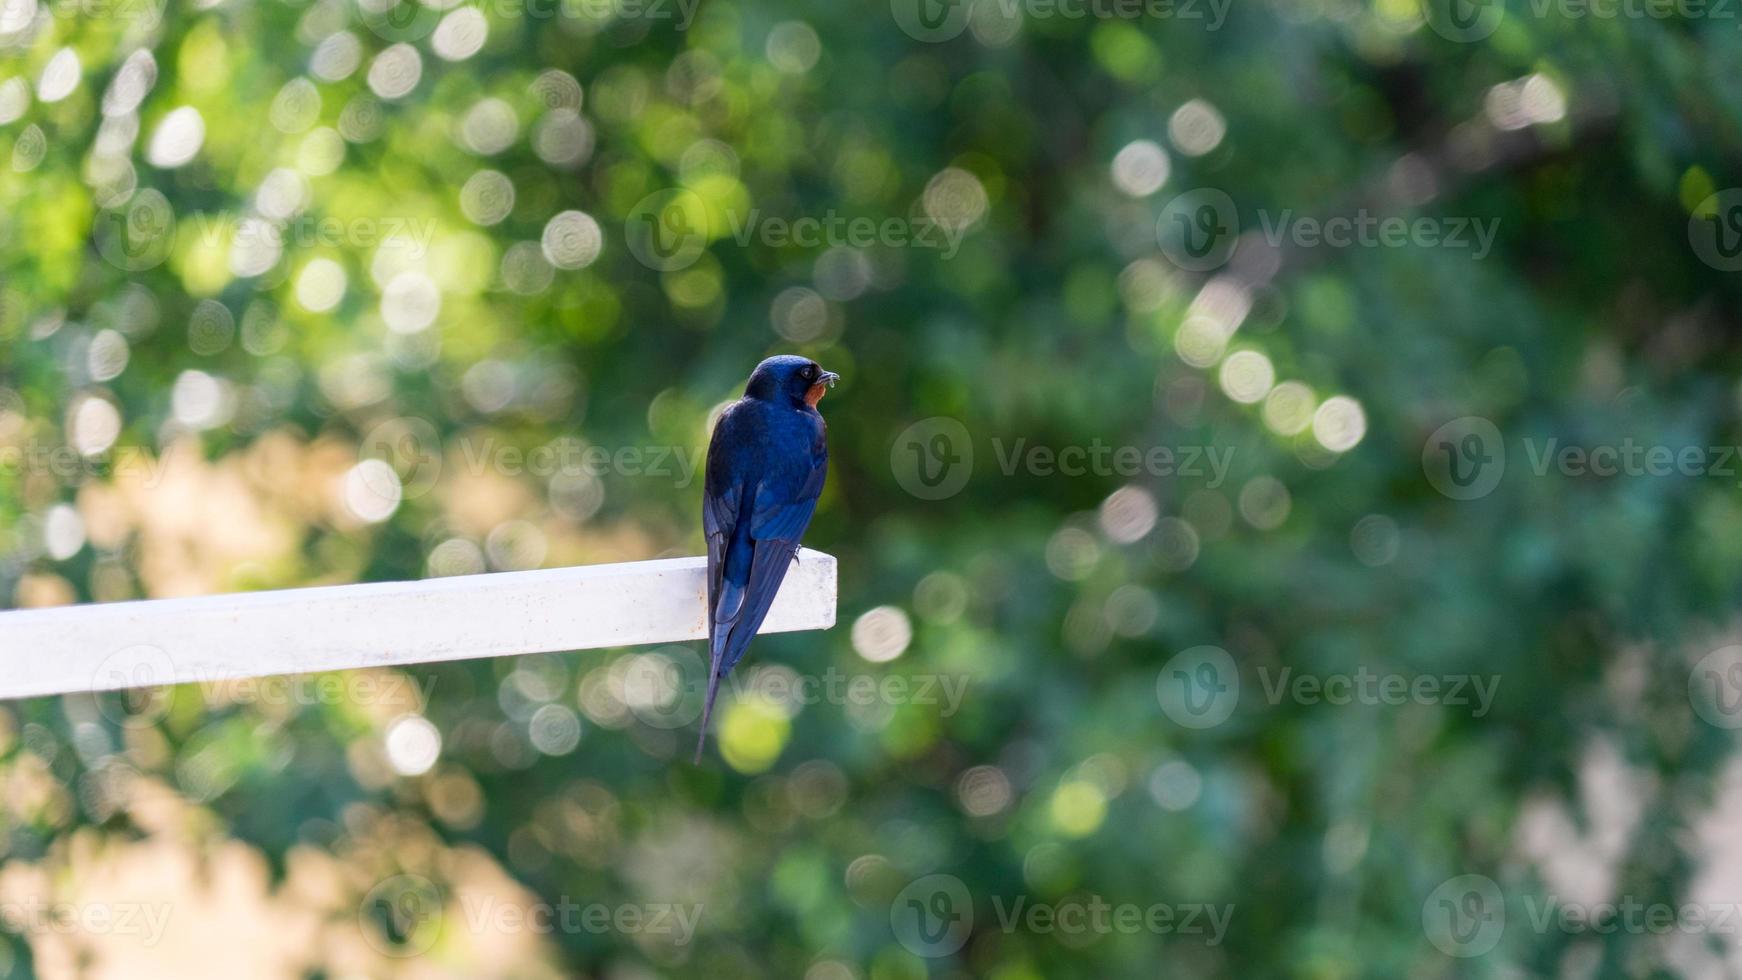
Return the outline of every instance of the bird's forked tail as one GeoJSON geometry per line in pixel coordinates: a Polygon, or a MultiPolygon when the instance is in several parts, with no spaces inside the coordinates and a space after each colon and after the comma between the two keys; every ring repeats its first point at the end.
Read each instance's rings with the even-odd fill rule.
{"type": "Polygon", "coordinates": [[[713,651],[708,685],[694,759],[694,763],[700,765],[711,718],[711,713],[716,697],[719,683],[721,659],[717,651],[713,651]]]}

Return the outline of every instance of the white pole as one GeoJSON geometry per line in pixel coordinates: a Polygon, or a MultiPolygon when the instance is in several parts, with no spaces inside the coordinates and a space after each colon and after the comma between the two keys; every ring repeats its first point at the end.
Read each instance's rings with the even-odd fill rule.
{"type": "MultiPolygon", "coordinates": [[[[705,558],[684,558],[392,582],[0,612],[0,699],[334,670],[693,640],[705,637],[705,558]]],[[[835,625],[837,560],[824,553],[801,548],[761,632],[826,629],[835,625]]]]}

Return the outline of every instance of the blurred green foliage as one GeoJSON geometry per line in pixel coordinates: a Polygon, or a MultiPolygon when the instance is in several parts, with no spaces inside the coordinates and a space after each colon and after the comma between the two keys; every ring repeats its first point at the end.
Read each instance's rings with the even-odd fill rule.
{"type": "MultiPolygon", "coordinates": [[[[1742,559],[1742,501],[1734,473],[1598,476],[1532,466],[1547,444],[1721,448],[1738,444],[1737,279],[1696,245],[1742,152],[1742,41],[1724,15],[1600,17],[1518,2],[1471,40],[1406,0],[1150,5],[1134,16],[1059,16],[1051,5],[758,4],[371,4],[230,0],[93,7],[0,4],[0,446],[0,591],[21,606],[699,554],[697,460],[711,416],[765,354],[798,350],[845,377],[826,402],[834,470],[806,543],[841,559],[840,628],[758,641],[700,770],[686,764],[700,663],[693,649],[591,652],[445,665],[407,673],[429,696],[261,697],[193,686],[155,697],[42,699],[9,707],[5,816],[5,857],[73,877],[102,861],[74,840],[240,841],[264,858],[282,899],[305,851],[332,856],[350,876],[323,928],[387,936],[373,960],[285,959],[287,974],[353,975],[1342,977],[1735,975],[1742,962],[1728,937],[1531,929],[1526,898],[1714,902],[1742,873],[1711,827],[1736,826],[1734,737],[1697,710],[1695,663],[1733,638],[1742,559]],[[406,872],[459,896],[469,863],[481,859],[544,903],[701,904],[695,937],[563,928],[494,954],[455,904],[429,933],[370,916],[370,884],[406,872]],[[1024,902],[1233,906],[1226,935],[1000,927],[1001,909],[1024,902]],[[1268,691],[1282,669],[1306,676],[1480,677],[1499,684],[1490,711],[1431,701],[1341,705],[1268,691]],[[1367,214],[1495,228],[1493,247],[1267,245],[1276,222],[1367,214]],[[1510,928],[1480,956],[1447,956],[1424,928],[1436,886],[1467,873],[1499,882],[1510,928]],[[1206,188],[1227,194],[1245,234],[1226,267],[1181,269],[1157,240],[1172,198],[1206,188]],[[1461,501],[1435,487],[1435,431],[1473,415],[1502,432],[1507,469],[1492,493],[1461,501]],[[1240,697],[1224,723],[1193,729],[1164,709],[1171,657],[1204,645],[1232,655],[1240,697]],[[937,873],[966,888],[973,927],[958,951],[901,941],[904,886],[937,873]],[[1174,450],[1174,466],[1067,473],[1016,452],[1100,446],[1174,450]],[[778,682],[837,675],[911,684],[903,694],[790,703],[778,682]],[[951,496],[914,492],[915,469],[969,449],[973,471],[951,496]],[[442,749],[433,769],[394,754],[405,717],[433,721],[442,749]],[[806,217],[842,236],[860,218],[880,229],[862,242],[781,233],[806,217]],[[931,443],[938,417],[959,421],[963,438],[931,443]]],[[[12,975],[55,974],[49,936],[14,934],[12,975]]]]}

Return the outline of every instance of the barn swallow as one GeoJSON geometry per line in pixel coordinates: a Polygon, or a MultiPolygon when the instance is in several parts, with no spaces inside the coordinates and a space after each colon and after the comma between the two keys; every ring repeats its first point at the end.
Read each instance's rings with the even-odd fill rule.
{"type": "Polygon", "coordinates": [[[716,424],[707,454],[703,506],[703,526],[707,542],[710,673],[695,760],[699,764],[720,680],[739,662],[762,623],[796,553],[824,485],[827,468],[826,425],[816,406],[840,376],[803,357],[782,354],[762,361],[749,378],[743,397],[724,409],[716,424]]]}

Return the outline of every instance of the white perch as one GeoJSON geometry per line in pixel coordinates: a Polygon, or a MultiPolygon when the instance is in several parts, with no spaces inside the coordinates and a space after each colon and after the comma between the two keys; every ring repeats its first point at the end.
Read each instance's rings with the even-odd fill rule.
{"type": "MultiPolygon", "coordinates": [[[[183,683],[693,640],[705,637],[705,558],[682,558],[430,579],[0,612],[0,699],[183,683]]],[[[836,620],[837,562],[828,554],[802,548],[763,626],[762,633],[831,628],[836,620]]]]}

